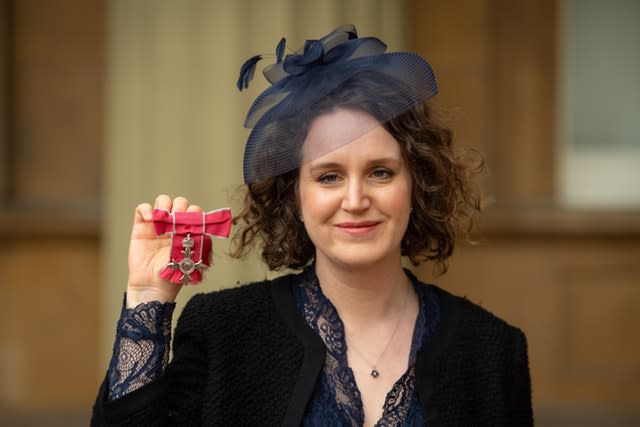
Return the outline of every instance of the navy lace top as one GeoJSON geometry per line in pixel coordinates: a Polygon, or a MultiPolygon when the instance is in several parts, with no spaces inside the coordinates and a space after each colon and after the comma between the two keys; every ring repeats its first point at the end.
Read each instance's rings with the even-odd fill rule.
{"type": "MultiPolygon", "coordinates": [[[[364,415],[361,398],[352,370],[348,365],[346,344],[343,325],[334,306],[323,294],[314,270],[312,266],[296,278],[294,294],[298,309],[308,323],[321,337],[327,349],[323,370],[305,413],[304,426],[310,427],[330,425],[340,427],[363,425],[364,415]]],[[[108,374],[109,384],[109,399],[116,399],[151,382],[163,373],[168,363],[171,317],[175,304],[169,303],[150,302],[131,309],[123,308],[118,324],[116,340],[108,374]]],[[[440,317],[438,300],[429,287],[419,285],[415,277],[411,276],[419,301],[419,313],[416,319],[408,368],[387,394],[381,419],[375,425],[379,427],[390,426],[425,426],[424,419],[415,391],[415,359],[417,351],[430,340],[434,333],[440,317]]]]}
{"type": "MultiPolygon", "coordinates": [[[[352,371],[348,364],[344,327],[335,307],[323,294],[314,270],[309,267],[299,278],[294,289],[296,302],[299,310],[309,324],[323,340],[327,349],[323,370],[305,414],[304,426],[362,426],[364,422],[364,413],[360,394],[352,371]]],[[[439,319],[439,308],[436,297],[431,294],[428,287],[420,286],[415,278],[411,276],[419,301],[419,312],[416,320],[407,371],[397,381],[386,396],[382,416],[375,426],[424,426],[425,424],[416,393],[414,393],[415,383],[415,360],[417,351],[430,340],[433,335],[439,319]]]]}
{"type": "Polygon", "coordinates": [[[141,304],[134,308],[127,309],[125,296],[120,318],[118,322],[113,353],[108,371],[109,395],[110,400],[119,398],[151,382],[162,375],[168,364],[171,333],[171,321],[175,303],[161,303],[157,301],[141,304]]]}

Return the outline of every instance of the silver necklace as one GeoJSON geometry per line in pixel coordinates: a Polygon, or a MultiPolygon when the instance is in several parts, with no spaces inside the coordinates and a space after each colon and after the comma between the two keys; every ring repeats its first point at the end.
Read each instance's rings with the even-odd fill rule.
{"type": "Polygon", "coordinates": [[[375,361],[375,363],[371,363],[367,357],[355,347],[352,343],[348,345],[351,349],[355,351],[367,364],[373,366],[370,372],[370,376],[375,379],[380,375],[380,373],[377,367],[378,363],[386,352],[390,344],[395,336],[400,324],[408,302],[412,287],[410,286],[406,296],[401,310],[392,333],[381,353],[378,356],[375,361]]]}

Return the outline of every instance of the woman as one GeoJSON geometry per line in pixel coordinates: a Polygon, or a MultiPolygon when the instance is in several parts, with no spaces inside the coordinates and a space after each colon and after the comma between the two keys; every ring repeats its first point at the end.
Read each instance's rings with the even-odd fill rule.
{"type": "MultiPolygon", "coordinates": [[[[136,209],[130,248],[128,286],[111,365],[94,408],[93,425],[225,425],[296,426],[533,425],[526,343],[523,333],[470,302],[420,281],[400,265],[403,255],[415,264],[429,260],[443,269],[458,235],[467,231],[472,213],[478,209],[478,199],[468,179],[473,168],[460,159],[451,146],[451,132],[436,123],[425,101],[437,92],[431,68],[421,57],[407,53],[384,53],[385,45],[376,38],[358,38],[354,27],[345,25],[319,40],[308,40],[303,51],[283,58],[284,41],[276,49],[277,62],[264,71],[272,86],[260,95],[250,110],[245,124],[253,129],[245,149],[244,170],[247,192],[244,209],[237,218],[236,257],[258,243],[264,261],[273,270],[292,268],[303,272],[223,291],[195,296],[186,306],[176,328],[172,362],[168,364],[171,311],[181,285],[162,279],[158,272],[165,269],[172,242],[155,234],[153,208],[168,212],[200,212],[201,208],[180,197],[158,196],[154,205],[142,204],[136,209]]],[[[243,65],[238,87],[246,87],[259,56],[243,65]]]]}

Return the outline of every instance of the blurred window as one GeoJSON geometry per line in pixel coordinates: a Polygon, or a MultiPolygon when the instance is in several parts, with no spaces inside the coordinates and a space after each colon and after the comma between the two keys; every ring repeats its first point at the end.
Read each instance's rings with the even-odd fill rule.
{"type": "Polygon", "coordinates": [[[562,117],[561,138],[564,142],[560,153],[562,198],[565,203],[576,206],[615,207],[640,207],[640,0],[565,0],[561,26],[563,30],[560,61],[562,65],[560,81],[563,92],[560,96],[562,117]]]}

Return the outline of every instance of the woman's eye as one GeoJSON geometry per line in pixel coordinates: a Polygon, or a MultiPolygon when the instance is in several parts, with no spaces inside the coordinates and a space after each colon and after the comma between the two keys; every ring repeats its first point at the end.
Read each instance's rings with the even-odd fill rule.
{"type": "Polygon", "coordinates": [[[338,178],[338,175],[334,173],[326,173],[328,174],[324,174],[318,178],[318,182],[325,184],[331,184],[337,182],[338,178]]]}
{"type": "Polygon", "coordinates": [[[375,169],[371,174],[374,178],[379,179],[388,179],[392,177],[393,176],[393,172],[387,169],[375,169]]]}

